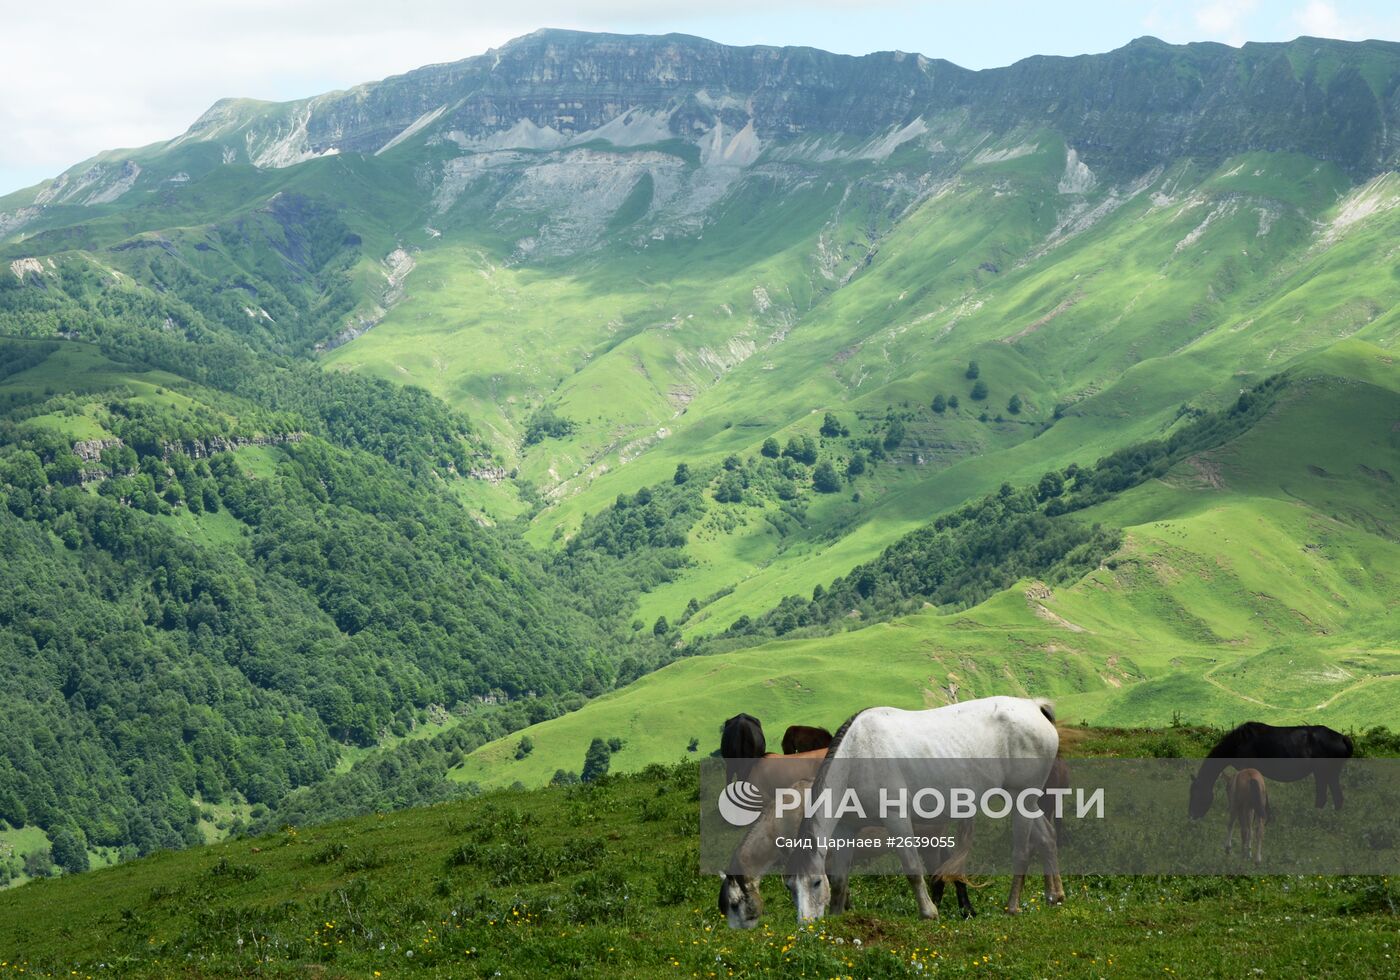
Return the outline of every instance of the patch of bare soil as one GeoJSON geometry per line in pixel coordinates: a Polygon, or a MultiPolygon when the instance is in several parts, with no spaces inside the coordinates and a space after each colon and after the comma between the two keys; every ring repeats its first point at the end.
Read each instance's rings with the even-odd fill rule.
{"type": "Polygon", "coordinates": [[[1019,340],[1034,333],[1071,308],[1083,297],[1082,291],[1074,294],[1059,303],[1050,311],[1034,321],[1012,336],[1005,338],[1002,342],[1008,344],[1013,344],[1019,340]]]}
{"type": "Polygon", "coordinates": [[[1203,482],[1213,489],[1221,490],[1225,488],[1218,463],[1203,456],[1194,456],[1187,461],[1203,482]]]}

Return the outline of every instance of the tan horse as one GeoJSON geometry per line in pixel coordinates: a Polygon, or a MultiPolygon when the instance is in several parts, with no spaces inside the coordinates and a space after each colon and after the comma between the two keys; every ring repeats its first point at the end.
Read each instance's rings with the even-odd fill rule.
{"type": "MultiPolygon", "coordinates": [[[[730,863],[743,873],[726,875],[722,878],[718,905],[732,929],[750,929],[757,925],[765,907],[759,889],[762,875],[781,863],[782,857],[775,843],[779,837],[796,837],[801,829],[802,817],[800,809],[788,810],[780,819],[770,803],[742,840],[730,863]]],[[[756,762],[748,777],[763,798],[773,798],[778,788],[790,788],[804,794],[812,785],[828,749],[823,748],[785,755],[767,754],[756,762]]],[[[970,842],[967,836],[959,836],[962,846],[941,859],[932,871],[935,893],[941,899],[946,883],[953,882],[959,907],[964,918],[975,916],[968,892],[969,882],[963,871],[970,842]]],[[[832,874],[825,888],[834,913],[844,912],[850,907],[848,862],[855,854],[847,851],[838,871],[832,874]]],[[[885,833],[880,827],[871,827],[862,836],[882,837],[885,833]]]]}
{"type": "MultiPolygon", "coordinates": [[[[727,874],[722,879],[718,906],[733,929],[750,929],[757,925],[764,909],[759,889],[762,875],[779,862],[780,856],[775,841],[780,834],[795,835],[800,828],[801,812],[796,810],[790,811],[779,821],[770,802],[757,822],[744,838],[730,863],[742,870],[743,874],[727,874]]],[[[757,788],[761,798],[773,799],[776,789],[789,787],[801,791],[809,789],[828,750],[820,749],[787,755],[766,754],[754,764],[747,777],[757,788]]]]}
{"type": "Polygon", "coordinates": [[[1227,778],[1226,785],[1229,813],[1225,846],[1226,854],[1232,853],[1233,824],[1239,823],[1243,851],[1247,859],[1252,857],[1256,864],[1262,863],[1262,849],[1265,825],[1269,818],[1267,786],[1263,776],[1257,769],[1247,768],[1236,772],[1233,776],[1227,778]]]}

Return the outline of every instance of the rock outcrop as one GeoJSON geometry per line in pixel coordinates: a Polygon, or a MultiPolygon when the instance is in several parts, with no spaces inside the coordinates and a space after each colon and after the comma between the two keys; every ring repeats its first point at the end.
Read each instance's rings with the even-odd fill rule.
{"type": "Polygon", "coordinates": [[[233,452],[246,447],[281,445],[299,442],[307,436],[300,431],[274,435],[250,437],[235,437],[213,436],[204,439],[164,443],[162,457],[168,460],[174,455],[183,454],[192,459],[205,459],[222,452],[233,452]]]}
{"type": "Polygon", "coordinates": [[[109,448],[114,448],[122,445],[121,439],[104,439],[82,440],[73,443],[73,453],[85,462],[97,462],[100,458],[102,452],[109,448]]]}

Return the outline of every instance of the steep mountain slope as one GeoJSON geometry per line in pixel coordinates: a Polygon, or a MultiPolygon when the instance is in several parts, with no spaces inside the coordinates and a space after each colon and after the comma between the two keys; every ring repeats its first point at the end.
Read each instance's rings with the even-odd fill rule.
{"type": "MultiPolygon", "coordinates": [[[[0,338],[0,549],[8,584],[0,606],[0,663],[10,683],[0,739],[0,884],[20,874],[26,857],[53,854],[67,869],[223,836],[275,807],[291,790],[330,779],[347,755],[406,736],[420,726],[452,733],[465,747],[576,705],[612,684],[629,638],[609,590],[624,587],[608,565],[595,563],[586,578],[498,531],[477,526],[457,498],[452,458],[464,459],[474,437],[465,421],[403,389],[301,367],[244,376],[240,395],[107,355],[83,342],[0,338]]],[[[400,803],[447,795],[441,780],[400,791],[400,803]]],[[[46,857],[25,873],[47,871],[46,857]]]]}
{"type": "Polygon", "coordinates": [[[1400,661],[1400,501],[1393,482],[1400,474],[1400,378],[1392,357],[1369,345],[1351,342],[1299,367],[1272,410],[1240,437],[1185,459],[1163,475],[1076,516],[1126,528],[1122,546],[1091,574],[1068,586],[1027,580],[964,612],[941,615],[934,610],[824,637],[784,641],[675,663],[580,710],[478,749],[452,776],[492,786],[544,784],[558,769],[576,772],[591,738],[622,738],[626,748],[612,758],[613,769],[630,770],[684,758],[692,737],[709,746],[718,721],[741,709],[760,716],[772,741],[790,724],[836,725],[868,703],[923,708],[995,693],[1052,695],[1062,718],[1105,724],[1193,722],[1228,726],[1250,718],[1283,723],[1303,718],[1345,729],[1395,724],[1400,661]],[[522,735],[534,746],[523,759],[515,751],[522,735]]]}

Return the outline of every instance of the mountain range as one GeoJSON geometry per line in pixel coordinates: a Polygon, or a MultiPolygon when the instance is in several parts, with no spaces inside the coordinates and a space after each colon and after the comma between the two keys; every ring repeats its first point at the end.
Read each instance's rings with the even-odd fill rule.
{"type": "Polygon", "coordinates": [[[864,703],[935,704],[988,693],[1047,693],[1092,723],[1322,719],[1341,726],[1395,725],[1400,430],[1399,261],[1400,44],[1300,38],[1287,44],[1171,45],[1146,37],[1114,52],[975,71],[910,53],[841,56],[805,48],[729,47],[700,39],[538,31],[483,55],[287,104],[223,99],[170,142],[104,153],[0,202],[0,529],[11,574],[31,584],[0,607],[0,654],[23,683],[1,730],[0,835],[70,835],[98,862],[283,818],[312,819],[576,771],[592,737],[620,739],[616,767],[676,760],[735,711],[832,727],[864,703]]]}

